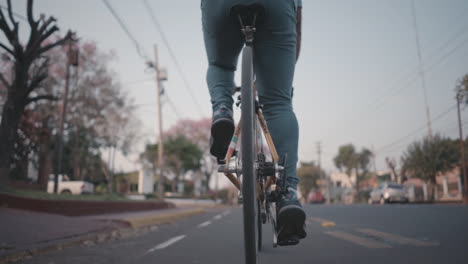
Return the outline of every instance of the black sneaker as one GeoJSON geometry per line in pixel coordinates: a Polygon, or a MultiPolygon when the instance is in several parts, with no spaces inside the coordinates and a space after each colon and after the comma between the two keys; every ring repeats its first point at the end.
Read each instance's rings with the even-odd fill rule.
{"type": "Polygon", "coordinates": [[[298,243],[300,239],[306,238],[305,225],[305,221],[306,215],[300,203],[297,198],[297,192],[295,189],[288,187],[287,193],[282,196],[278,204],[278,245],[293,245],[298,243]]]}
{"type": "Polygon", "coordinates": [[[224,159],[234,132],[235,125],[233,119],[233,115],[232,110],[225,106],[221,106],[220,108],[213,113],[212,124],[211,128],[210,149],[210,153],[214,156],[218,158],[219,161],[224,159]]]}

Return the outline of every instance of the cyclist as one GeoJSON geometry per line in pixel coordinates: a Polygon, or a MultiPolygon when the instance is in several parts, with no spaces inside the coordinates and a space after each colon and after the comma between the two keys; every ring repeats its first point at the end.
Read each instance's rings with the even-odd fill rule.
{"type": "Polygon", "coordinates": [[[238,23],[230,17],[230,9],[235,5],[260,3],[265,9],[265,15],[255,34],[254,51],[254,64],[256,75],[257,90],[260,102],[263,106],[263,112],[275,145],[280,156],[287,154],[286,172],[288,189],[279,202],[278,221],[279,225],[278,240],[289,239],[300,239],[305,238],[305,213],[297,197],[297,185],[299,180],[296,173],[296,167],[298,159],[298,123],[292,105],[292,88],[295,66],[300,50],[301,34],[302,0],[201,0],[202,20],[205,45],[209,65],[207,73],[207,80],[213,111],[211,132],[210,149],[211,154],[221,160],[225,157],[235,127],[232,115],[234,79],[238,58],[245,41],[238,23]]]}

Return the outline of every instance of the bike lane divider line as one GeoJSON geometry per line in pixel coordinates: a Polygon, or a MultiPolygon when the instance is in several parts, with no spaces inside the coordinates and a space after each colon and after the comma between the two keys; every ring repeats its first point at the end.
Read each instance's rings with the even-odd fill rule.
{"type": "Polygon", "coordinates": [[[223,211],[222,215],[225,216],[229,215],[231,212],[231,210],[228,210],[224,212],[223,211]]]}
{"type": "Polygon", "coordinates": [[[363,246],[368,248],[377,249],[388,248],[392,248],[390,245],[379,242],[374,240],[361,237],[349,233],[338,231],[327,231],[329,232],[324,232],[327,234],[336,238],[337,238],[363,246]]]}
{"type": "Polygon", "coordinates": [[[152,248],[147,251],[148,253],[155,252],[153,251],[164,249],[170,246],[186,237],[185,235],[179,235],[181,236],[174,237],[152,248]]]}
{"type": "Polygon", "coordinates": [[[207,226],[211,224],[212,222],[213,221],[208,221],[210,220],[206,221],[202,223],[197,226],[198,228],[202,228],[207,226]]]}
{"type": "Polygon", "coordinates": [[[310,217],[309,220],[310,223],[315,222],[321,224],[322,227],[335,227],[336,225],[337,224],[333,221],[320,218],[316,217],[310,217]]]}
{"type": "Polygon", "coordinates": [[[221,214],[219,214],[215,216],[212,218],[215,220],[219,220],[224,216],[221,214]]]}
{"type": "Polygon", "coordinates": [[[440,244],[439,242],[435,241],[425,241],[419,240],[412,238],[406,237],[399,235],[380,231],[371,229],[358,229],[357,231],[364,234],[371,236],[380,238],[389,241],[404,245],[409,245],[413,246],[422,247],[439,246],[440,244]]]}

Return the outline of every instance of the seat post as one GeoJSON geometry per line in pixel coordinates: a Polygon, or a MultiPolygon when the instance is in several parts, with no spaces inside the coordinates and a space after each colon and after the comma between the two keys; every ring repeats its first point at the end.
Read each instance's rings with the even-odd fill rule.
{"type": "Polygon", "coordinates": [[[254,34],[256,31],[255,23],[256,23],[257,14],[254,14],[253,20],[252,21],[252,25],[244,25],[241,15],[238,15],[238,18],[241,26],[241,30],[245,37],[246,45],[248,46],[252,46],[254,39],[254,34]]]}

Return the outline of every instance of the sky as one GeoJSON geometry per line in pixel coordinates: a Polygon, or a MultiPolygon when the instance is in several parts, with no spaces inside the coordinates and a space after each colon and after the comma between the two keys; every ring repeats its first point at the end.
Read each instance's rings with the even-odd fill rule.
{"type": "MultiPolygon", "coordinates": [[[[359,150],[364,147],[375,151],[377,170],[386,170],[385,157],[399,159],[409,143],[423,138],[428,132],[425,102],[419,64],[416,36],[418,35],[428,104],[433,132],[454,138],[458,136],[454,89],[458,80],[468,72],[468,0],[414,0],[418,34],[414,26],[410,0],[303,0],[303,35],[301,56],[297,64],[294,83],[295,91],[294,106],[300,126],[299,157],[301,161],[317,161],[317,142],[322,146],[321,164],[327,172],[337,171],[332,162],[340,145],[353,143],[359,150]]],[[[160,65],[168,69],[168,81],[164,83],[167,96],[163,107],[164,127],[168,128],[180,119],[197,119],[211,116],[208,90],[205,81],[207,63],[202,35],[200,0],[148,0],[154,15],[159,22],[176,60],[171,56],[163,38],[152,22],[143,1],[108,0],[111,5],[124,22],[146,56],[154,59],[153,46],[157,45],[160,65]],[[176,106],[171,108],[167,98],[176,106]]],[[[35,15],[42,13],[55,16],[63,34],[68,29],[75,30],[80,38],[94,41],[103,52],[114,51],[118,58],[110,64],[123,86],[138,106],[137,115],[144,125],[140,143],[129,157],[117,156],[117,170],[131,170],[139,168],[135,161],[145,142],[154,142],[157,135],[156,87],[153,79],[154,73],[147,69],[144,58],[139,55],[133,41],[126,35],[102,0],[36,0],[35,15]]],[[[14,0],[14,7],[17,14],[25,14],[26,0],[14,0]]],[[[461,116],[467,130],[468,118],[465,110],[461,116]]],[[[6,6],[6,0],[0,0],[1,6],[6,6]]]]}

